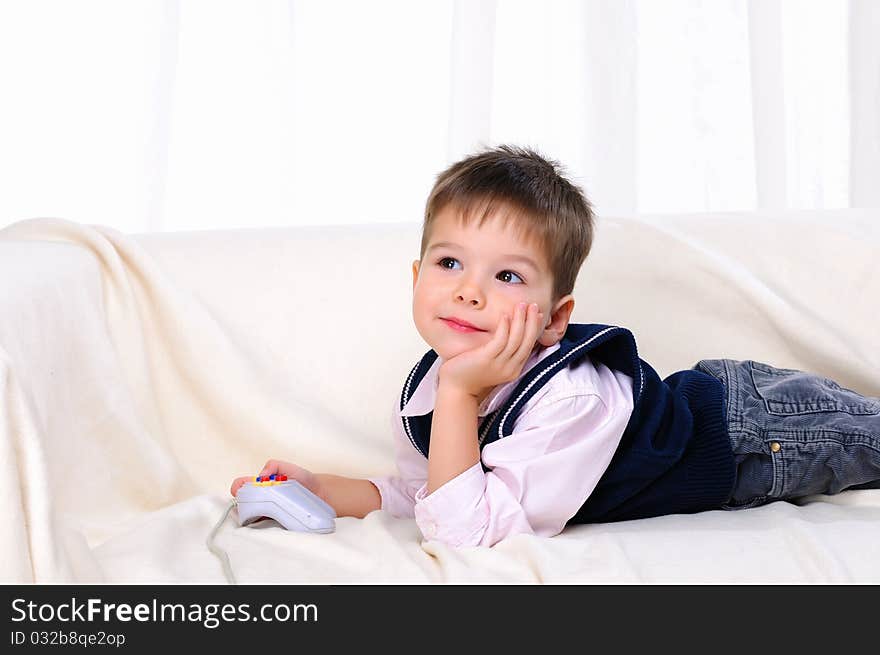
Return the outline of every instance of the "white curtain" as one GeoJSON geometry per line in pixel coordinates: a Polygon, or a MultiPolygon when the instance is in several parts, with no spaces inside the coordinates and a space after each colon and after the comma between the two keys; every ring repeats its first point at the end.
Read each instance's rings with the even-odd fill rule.
{"type": "Polygon", "coordinates": [[[451,162],[483,146],[507,142],[532,146],[561,162],[602,214],[880,206],[880,3],[873,0],[440,0],[413,2],[405,0],[126,0],[0,0],[0,226],[35,216],[56,216],[133,232],[421,220],[425,197],[437,173],[451,162]]]}

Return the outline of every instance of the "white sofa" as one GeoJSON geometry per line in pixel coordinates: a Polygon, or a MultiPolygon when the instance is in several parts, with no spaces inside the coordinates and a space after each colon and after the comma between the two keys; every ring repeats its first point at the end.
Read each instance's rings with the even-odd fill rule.
{"type": "MultiPolygon", "coordinates": [[[[206,548],[206,538],[227,507],[229,483],[235,475],[256,474],[267,457],[290,459],[316,471],[362,476],[393,472],[390,412],[412,363],[427,349],[411,323],[411,261],[418,257],[420,225],[414,223],[318,228],[263,229],[134,235],[58,219],[32,219],[0,229],[0,451],[4,533],[0,570],[1,582],[225,583],[221,561],[206,548]]],[[[617,217],[599,217],[594,248],[578,280],[574,321],[623,325],[634,331],[641,354],[664,377],[703,358],[731,357],[820,372],[861,393],[880,397],[880,270],[880,209],[617,217]]],[[[215,537],[240,583],[880,583],[880,490],[859,490],[737,512],[716,511],[609,524],[573,526],[551,539],[519,535],[492,547],[455,549],[423,538],[414,521],[375,511],[363,519],[339,518],[333,535],[288,533],[271,522],[241,529],[230,515],[215,537]]]]}

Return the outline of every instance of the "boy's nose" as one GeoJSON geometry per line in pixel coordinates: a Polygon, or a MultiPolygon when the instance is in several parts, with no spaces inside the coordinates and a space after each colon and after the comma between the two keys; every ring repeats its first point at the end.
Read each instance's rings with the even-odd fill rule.
{"type": "Polygon", "coordinates": [[[471,298],[468,296],[464,296],[460,295],[456,298],[460,301],[469,303],[475,306],[480,306],[481,302],[478,298],[471,298]]]}
{"type": "Polygon", "coordinates": [[[464,302],[476,306],[482,305],[484,301],[483,294],[479,288],[475,284],[465,283],[459,287],[456,293],[456,300],[459,302],[464,302]]]}

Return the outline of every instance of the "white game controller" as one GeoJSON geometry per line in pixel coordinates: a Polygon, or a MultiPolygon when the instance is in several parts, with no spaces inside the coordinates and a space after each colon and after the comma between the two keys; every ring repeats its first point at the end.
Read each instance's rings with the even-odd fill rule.
{"type": "Polygon", "coordinates": [[[334,533],[336,513],[332,507],[295,480],[289,480],[284,476],[273,475],[264,480],[256,476],[238,489],[236,496],[238,518],[240,526],[246,526],[262,518],[272,518],[286,529],[292,531],[318,533],[334,533]]]}

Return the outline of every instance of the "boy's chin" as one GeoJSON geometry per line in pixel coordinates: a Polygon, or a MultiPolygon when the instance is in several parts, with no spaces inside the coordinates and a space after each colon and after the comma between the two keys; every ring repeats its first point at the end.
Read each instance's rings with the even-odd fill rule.
{"type": "MultiPolygon", "coordinates": [[[[437,353],[439,358],[443,361],[449,360],[457,355],[472,349],[476,346],[469,347],[465,345],[453,344],[443,344],[431,345],[431,348],[437,353]]],[[[538,350],[545,347],[538,341],[536,341],[529,356],[534,354],[538,350]]]]}
{"type": "Polygon", "coordinates": [[[453,334],[439,335],[431,332],[428,339],[423,332],[422,337],[431,349],[435,351],[441,359],[445,361],[457,355],[480,346],[484,344],[492,335],[488,333],[479,335],[471,334],[453,334]]]}
{"type": "Polygon", "coordinates": [[[464,344],[457,344],[443,343],[432,346],[433,350],[437,353],[440,358],[445,361],[474,348],[482,344],[474,344],[470,345],[464,344]]]}

